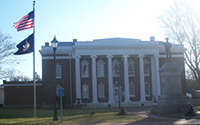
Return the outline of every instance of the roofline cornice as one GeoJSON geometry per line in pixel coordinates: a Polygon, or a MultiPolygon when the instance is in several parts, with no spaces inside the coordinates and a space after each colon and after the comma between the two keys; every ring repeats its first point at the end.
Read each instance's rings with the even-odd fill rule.
{"type": "Polygon", "coordinates": [[[159,48],[159,45],[113,45],[115,46],[111,45],[106,45],[108,46],[73,46],[74,49],[130,49],[135,48],[135,49],[150,48],[159,48]]]}

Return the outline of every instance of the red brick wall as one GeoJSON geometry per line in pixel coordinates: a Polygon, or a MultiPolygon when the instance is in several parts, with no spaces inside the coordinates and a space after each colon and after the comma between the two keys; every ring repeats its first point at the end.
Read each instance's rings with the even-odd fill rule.
{"type": "MultiPolygon", "coordinates": [[[[53,60],[43,60],[42,63],[43,78],[44,88],[42,96],[43,96],[43,101],[47,104],[53,104],[54,102],[53,98],[54,96],[54,64],[53,60]]],[[[66,103],[70,104],[70,85],[70,59],[56,59],[56,64],[59,63],[57,64],[61,65],[61,72],[62,78],[58,79],[56,79],[56,84],[58,84],[64,88],[64,95],[67,96],[67,100],[66,103]]],[[[75,63],[74,59],[71,59],[71,73],[73,89],[71,90],[74,90],[73,93],[73,102],[75,102],[76,101],[75,96],[76,93],[75,92],[76,88],[75,90],[75,72],[74,63],[75,63]]]]}
{"type": "MultiPolygon", "coordinates": [[[[33,86],[7,86],[5,85],[12,84],[30,84],[26,82],[4,82],[4,96],[5,96],[4,100],[4,104],[5,106],[12,105],[33,105],[33,86]]],[[[41,95],[42,87],[44,86],[36,86],[36,102],[38,105],[42,104],[42,100],[41,95]]],[[[33,84],[33,83],[34,82],[30,83],[33,84]]]]}

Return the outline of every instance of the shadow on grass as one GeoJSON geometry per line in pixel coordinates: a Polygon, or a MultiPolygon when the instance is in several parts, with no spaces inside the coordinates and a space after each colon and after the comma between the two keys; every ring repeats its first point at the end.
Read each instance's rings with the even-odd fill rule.
{"type": "MultiPolygon", "coordinates": [[[[128,114],[129,115],[116,115],[119,113],[119,109],[115,108],[99,109],[64,109],[63,117],[63,121],[62,124],[87,124],[108,123],[128,123],[147,122],[160,122],[160,123],[164,122],[168,122],[170,120],[163,119],[159,119],[143,117],[137,115],[133,115],[132,111],[141,110],[145,111],[150,109],[149,107],[145,108],[144,106],[142,110],[142,108],[130,108],[132,109],[127,108],[128,114]],[[90,116],[90,114],[93,110],[96,113],[92,116],[90,116]]],[[[0,108],[1,111],[0,116],[0,124],[6,123],[13,124],[60,124],[60,110],[58,110],[58,116],[59,120],[57,121],[53,121],[53,117],[54,111],[53,109],[47,109],[37,108],[36,113],[38,118],[32,118],[33,116],[33,108],[0,108]]]]}

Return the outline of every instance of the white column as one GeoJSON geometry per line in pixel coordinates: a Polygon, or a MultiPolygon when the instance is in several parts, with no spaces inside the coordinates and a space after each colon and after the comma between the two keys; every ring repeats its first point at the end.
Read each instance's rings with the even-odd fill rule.
{"type": "Polygon", "coordinates": [[[157,96],[156,90],[157,92],[156,87],[156,78],[155,74],[156,76],[155,71],[155,58],[153,55],[151,58],[151,74],[152,78],[151,76],[152,82],[152,101],[154,101],[154,97],[158,97],[157,96]]]}
{"type": "Polygon", "coordinates": [[[112,57],[114,56],[110,55],[109,55],[107,56],[108,60],[108,85],[109,91],[108,89],[109,93],[109,99],[108,103],[114,103],[113,94],[113,81],[112,68],[112,57]]]}
{"type": "Polygon", "coordinates": [[[139,61],[140,67],[139,65],[140,71],[140,100],[141,102],[145,102],[146,101],[145,94],[145,88],[144,75],[144,64],[143,59],[144,55],[139,55],[138,58],[139,56],[139,61]]]}
{"type": "Polygon", "coordinates": [[[96,60],[97,56],[95,55],[93,55],[91,56],[92,60],[92,96],[93,100],[92,103],[98,103],[97,96],[97,83],[96,68],[96,60]]]}
{"type": "Polygon", "coordinates": [[[124,83],[125,91],[124,89],[125,93],[125,98],[124,102],[132,102],[130,101],[129,92],[129,82],[128,69],[128,59],[126,59],[130,56],[128,55],[123,55],[124,59],[124,83]]]}
{"type": "Polygon", "coordinates": [[[157,97],[156,98],[158,98],[158,96],[162,95],[161,94],[160,87],[160,80],[159,67],[159,55],[154,55],[155,59],[155,69],[156,83],[156,87],[157,97]]]}
{"type": "Polygon", "coordinates": [[[76,75],[76,103],[78,103],[78,99],[77,101],[78,97],[80,99],[80,103],[82,103],[81,100],[81,85],[80,72],[80,58],[82,57],[78,56],[74,57],[76,58],[76,63],[75,61],[76,65],[75,72],[76,70],[75,74],[76,73],[75,77],[76,75]]]}

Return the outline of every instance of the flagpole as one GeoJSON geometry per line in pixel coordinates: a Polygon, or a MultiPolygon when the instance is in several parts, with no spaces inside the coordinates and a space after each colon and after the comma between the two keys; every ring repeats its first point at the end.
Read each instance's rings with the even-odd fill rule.
{"type": "Polygon", "coordinates": [[[34,91],[34,114],[33,118],[37,118],[36,113],[36,87],[35,74],[35,1],[33,1],[33,6],[34,20],[34,25],[33,29],[34,41],[33,54],[33,81],[34,89],[33,87],[34,91]]]}

